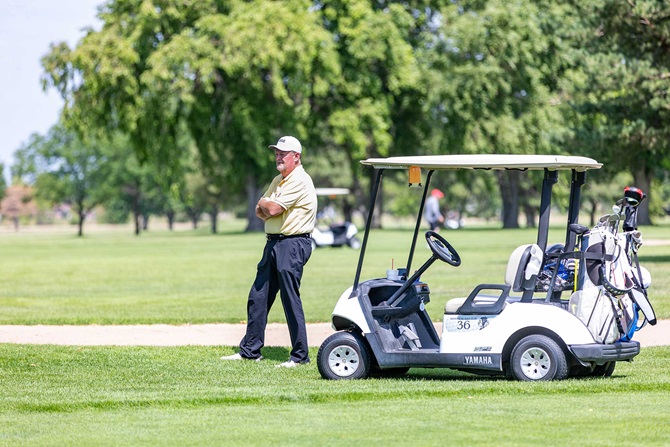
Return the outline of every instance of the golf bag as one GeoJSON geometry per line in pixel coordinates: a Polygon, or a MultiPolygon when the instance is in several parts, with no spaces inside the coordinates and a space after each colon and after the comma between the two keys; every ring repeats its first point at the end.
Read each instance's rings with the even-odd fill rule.
{"type": "Polygon", "coordinates": [[[640,329],[648,322],[653,325],[657,322],[655,314],[647,296],[647,289],[651,283],[651,278],[647,270],[640,266],[636,253],[642,244],[641,234],[637,229],[637,206],[645,197],[640,189],[627,187],[624,192],[624,199],[618,201],[613,214],[604,216],[599,221],[583,240],[578,269],[578,289],[572,295],[569,302],[569,308],[588,328],[598,343],[611,343],[631,340],[635,332],[640,329]],[[622,220],[624,232],[619,232],[619,224],[622,220]]]}

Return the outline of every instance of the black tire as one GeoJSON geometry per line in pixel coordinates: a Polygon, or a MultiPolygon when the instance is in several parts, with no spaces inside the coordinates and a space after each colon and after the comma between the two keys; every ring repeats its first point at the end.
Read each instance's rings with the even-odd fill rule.
{"type": "Polygon", "coordinates": [[[570,377],[577,377],[581,378],[590,377],[610,377],[613,373],[617,362],[608,362],[602,365],[597,365],[594,367],[589,367],[577,366],[573,367],[570,373],[570,377]]]}
{"type": "Polygon", "coordinates": [[[610,377],[613,373],[617,362],[612,361],[601,365],[597,365],[591,373],[590,376],[595,377],[610,377]]]}
{"type": "Polygon", "coordinates": [[[319,372],[323,378],[332,380],[349,379],[349,380],[366,378],[369,373],[371,364],[369,350],[366,343],[360,335],[349,332],[342,331],[334,334],[327,338],[320,347],[317,356],[317,364],[319,372]]]}
{"type": "Polygon", "coordinates": [[[510,367],[513,377],[521,381],[561,380],[567,378],[569,370],[565,354],[558,344],[553,340],[546,336],[537,334],[528,336],[520,340],[514,348],[510,358],[510,367]]]}

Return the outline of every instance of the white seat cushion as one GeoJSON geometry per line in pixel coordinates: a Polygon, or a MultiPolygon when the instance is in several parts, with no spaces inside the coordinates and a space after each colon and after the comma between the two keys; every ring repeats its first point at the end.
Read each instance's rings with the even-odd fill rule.
{"type": "Polygon", "coordinates": [[[458,310],[463,304],[467,298],[465,297],[461,297],[463,298],[454,298],[448,301],[445,306],[445,313],[448,314],[453,314],[457,313],[458,310]]]}
{"type": "Polygon", "coordinates": [[[537,244],[528,244],[517,247],[511,255],[507,267],[505,278],[505,283],[510,286],[514,292],[519,292],[523,291],[523,283],[529,281],[533,277],[538,275],[542,265],[543,259],[543,252],[537,244]]]}

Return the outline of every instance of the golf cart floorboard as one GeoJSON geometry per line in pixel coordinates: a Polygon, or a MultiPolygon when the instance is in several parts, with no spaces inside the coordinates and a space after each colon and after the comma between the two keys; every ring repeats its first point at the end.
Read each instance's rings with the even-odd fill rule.
{"type": "MultiPolygon", "coordinates": [[[[491,354],[487,353],[475,354],[441,353],[439,349],[429,348],[422,348],[418,350],[404,349],[404,348],[389,350],[385,350],[380,346],[371,346],[376,355],[376,360],[382,369],[398,367],[452,368],[465,370],[469,369],[487,371],[502,371],[502,356],[499,354],[491,354]]],[[[373,336],[369,341],[371,345],[377,343],[373,336]]]]}

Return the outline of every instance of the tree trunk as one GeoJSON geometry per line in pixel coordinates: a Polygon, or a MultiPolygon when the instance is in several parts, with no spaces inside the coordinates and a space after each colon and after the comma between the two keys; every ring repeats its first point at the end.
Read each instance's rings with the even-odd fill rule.
{"type": "Polygon", "coordinates": [[[253,176],[249,175],[246,181],[246,189],[248,202],[247,217],[248,224],[245,230],[247,232],[260,231],[264,231],[264,222],[256,216],[255,209],[259,199],[263,193],[253,176]]]}
{"type": "Polygon", "coordinates": [[[352,222],[353,217],[353,207],[348,199],[345,198],[342,203],[343,203],[343,209],[342,207],[344,221],[347,222],[352,222]]]}
{"type": "Polygon", "coordinates": [[[80,211],[78,214],[78,237],[82,237],[83,235],[83,226],[85,218],[85,213],[84,211],[80,211]]]}
{"type": "Polygon", "coordinates": [[[84,201],[82,197],[77,197],[76,202],[75,200],[78,219],[78,237],[83,237],[83,228],[84,222],[86,215],[86,211],[84,207],[84,201]]]}
{"type": "Polygon", "coordinates": [[[536,228],[536,209],[532,206],[527,203],[525,203],[523,207],[526,220],[526,227],[529,228],[536,228]]]}
{"type": "Polygon", "coordinates": [[[168,211],[166,214],[168,226],[169,231],[173,231],[175,215],[175,212],[173,211],[168,211]]]}
{"type": "Polygon", "coordinates": [[[514,228],[519,228],[518,220],[519,210],[519,171],[496,171],[496,174],[501,191],[502,205],[503,203],[502,216],[503,228],[507,229],[514,228]]]}
{"type": "Polygon", "coordinates": [[[633,176],[635,184],[634,186],[642,190],[647,195],[646,199],[642,201],[638,207],[637,216],[637,221],[638,225],[652,225],[651,216],[650,218],[649,208],[651,188],[651,184],[653,176],[652,171],[646,168],[646,163],[643,163],[643,166],[633,172],[633,176]]]}
{"type": "Polygon", "coordinates": [[[366,206],[364,204],[365,200],[363,199],[364,195],[362,191],[361,185],[358,177],[354,176],[352,181],[352,185],[351,190],[353,204],[348,198],[344,200],[344,208],[343,210],[345,221],[349,222],[353,222],[353,214],[355,210],[361,211],[363,215],[363,219],[367,219],[366,206]]]}
{"type": "Polygon", "coordinates": [[[133,195],[133,204],[132,209],[134,221],[134,228],[135,226],[134,234],[139,235],[141,231],[141,215],[139,195],[133,195]]]}
{"type": "Polygon", "coordinates": [[[590,226],[591,228],[595,226],[596,222],[596,215],[598,204],[596,200],[589,200],[590,205],[589,217],[590,215],[590,226]]]}
{"type": "Polygon", "coordinates": [[[212,234],[217,234],[217,222],[218,214],[219,210],[217,206],[212,206],[212,207],[209,214],[210,214],[211,224],[211,230],[212,234]]]}

